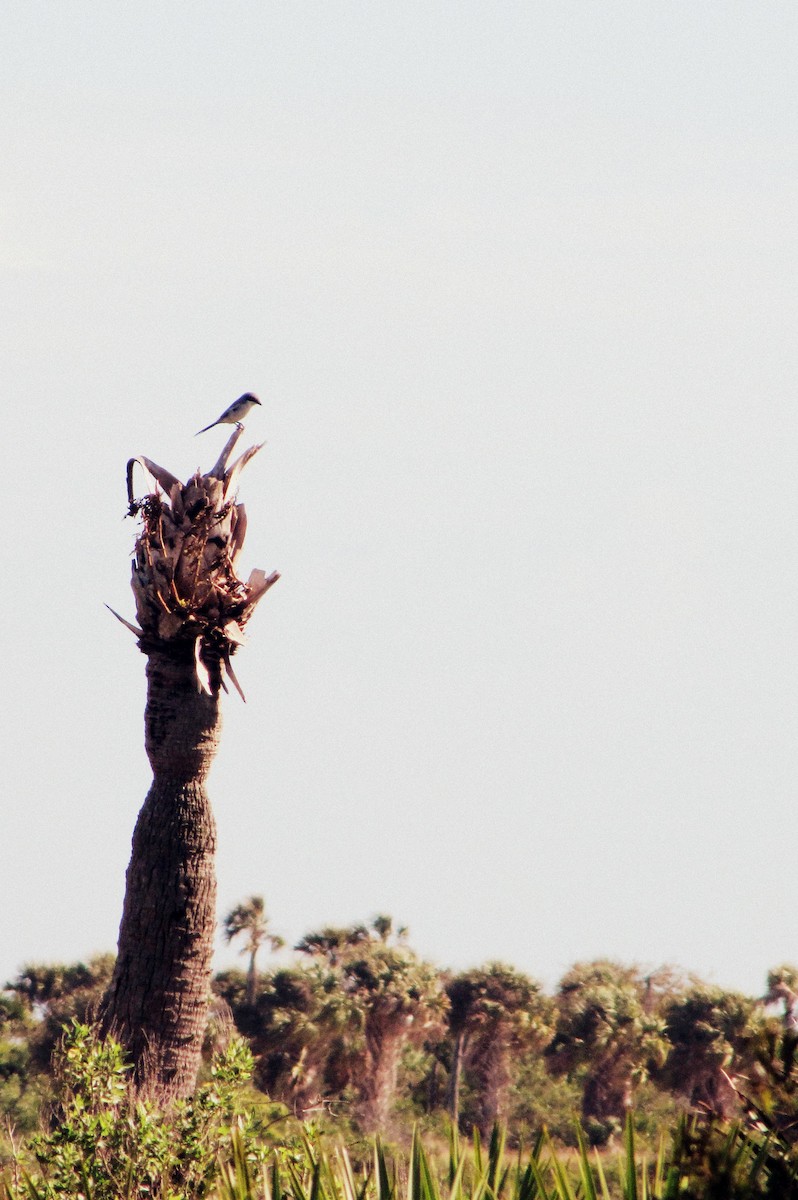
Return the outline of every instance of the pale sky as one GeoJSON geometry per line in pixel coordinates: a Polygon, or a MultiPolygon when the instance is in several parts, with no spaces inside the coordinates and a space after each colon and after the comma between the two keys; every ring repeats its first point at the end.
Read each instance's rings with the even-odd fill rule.
{"type": "Polygon", "coordinates": [[[797,409],[798,7],[790,3],[364,2],[25,3],[2,9],[0,217],[7,549],[0,608],[4,688],[0,983],[30,960],[74,960],[115,947],[133,824],[151,778],[143,750],[144,658],[104,604],[133,617],[128,568],[135,524],[124,520],[126,459],[141,452],[184,477],[214,462],[226,433],[193,434],[246,389],[262,397],[243,442],[268,441],[241,481],[251,525],[243,565],[281,571],[235,664],[249,701],[226,698],[224,740],[210,783],[219,829],[220,913],[252,893],[264,894],[276,930],[292,942],[316,927],[392,913],[421,955],[455,969],[502,958],[551,985],[573,961],[605,956],[646,964],[670,962],[722,984],[760,993],[769,967],[797,957],[798,628],[797,409]]]}

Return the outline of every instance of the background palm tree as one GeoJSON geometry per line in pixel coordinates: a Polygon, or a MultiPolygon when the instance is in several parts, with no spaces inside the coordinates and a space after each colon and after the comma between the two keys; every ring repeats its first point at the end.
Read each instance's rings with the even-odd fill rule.
{"type": "Polygon", "coordinates": [[[458,1123],[460,1114],[460,1087],[463,1067],[467,1064],[473,1076],[477,1100],[476,1122],[483,1133],[488,1133],[496,1121],[504,1118],[507,1094],[512,1078],[512,1059],[535,1048],[540,1049],[550,1040],[552,1034],[553,1006],[551,1000],[544,996],[540,984],[512,968],[499,962],[458,974],[445,984],[450,1006],[448,1020],[453,1042],[447,1105],[453,1123],[458,1123]]]}
{"type": "Polygon", "coordinates": [[[255,1004],[257,983],[256,962],[257,955],[262,945],[268,945],[273,952],[285,944],[283,939],[269,931],[269,919],[266,913],[263,896],[252,896],[246,901],[238,905],[228,913],[224,920],[223,929],[225,939],[229,944],[234,938],[244,935],[245,939],[241,952],[249,954],[249,961],[247,975],[246,1002],[251,1005],[255,1004]]]}
{"type": "Polygon", "coordinates": [[[555,1037],[545,1053],[551,1070],[570,1075],[581,1072],[583,1084],[582,1122],[591,1140],[599,1145],[619,1131],[632,1101],[633,1084],[646,1078],[652,1068],[664,1064],[667,1051],[664,1022],[652,1004],[652,977],[644,977],[638,969],[606,960],[598,960],[588,963],[577,963],[564,975],[555,999],[557,1014],[555,1037]]]}
{"type": "Polygon", "coordinates": [[[366,925],[356,924],[348,927],[326,926],[320,930],[305,935],[295,946],[296,950],[309,956],[323,959],[332,967],[336,967],[344,955],[354,947],[368,941],[371,936],[366,925]]]}
{"type": "Polygon", "coordinates": [[[9,982],[8,989],[20,1000],[32,1023],[29,1047],[31,1064],[37,1069],[44,1071],[49,1069],[54,1049],[63,1036],[64,1026],[74,1019],[85,1022],[95,1019],[103,997],[111,979],[114,967],[114,955],[97,955],[87,961],[70,964],[26,964],[14,980],[9,982]]]}
{"type": "Polygon", "coordinates": [[[404,942],[407,931],[403,926],[396,929],[396,945],[389,944],[394,928],[392,918],[380,914],[369,927],[359,924],[344,928],[330,927],[308,935],[297,944],[297,950],[326,962],[340,999],[334,1011],[346,1041],[338,1041],[339,1073],[348,1061],[351,1066],[344,1072],[351,1078],[357,1093],[358,1116],[363,1130],[370,1132],[386,1128],[395,1096],[400,1058],[405,1046],[422,1043],[435,1028],[442,1032],[444,1014],[449,1006],[436,969],[420,960],[404,942]]]}
{"type": "Polygon", "coordinates": [[[669,1047],[664,1065],[656,1074],[657,1081],[685,1099],[693,1110],[728,1119],[741,1108],[736,1086],[738,1077],[747,1072],[751,1061],[749,1050],[754,1034],[752,1023],[754,1001],[738,993],[727,991],[717,986],[695,981],[682,995],[673,998],[664,1008],[663,1014],[669,1047]]]}

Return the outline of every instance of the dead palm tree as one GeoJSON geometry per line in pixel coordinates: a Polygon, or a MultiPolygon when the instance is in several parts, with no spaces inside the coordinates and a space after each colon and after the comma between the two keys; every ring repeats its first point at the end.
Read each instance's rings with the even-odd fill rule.
{"type": "Polygon", "coordinates": [[[237,936],[244,934],[246,939],[241,953],[249,953],[246,990],[246,1004],[255,1005],[257,985],[256,958],[259,950],[266,943],[274,951],[284,946],[284,940],[277,935],[271,934],[269,930],[269,919],[266,913],[264,901],[261,896],[252,896],[250,899],[238,905],[228,913],[223,924],[225,940],[229,943],[237,936]]]}
{"type": "Polygon", "coordinates": [[[254,570],[246,583],[234,573],[246,530],[246,510],[235,502],[239,473],[260,447],[251,447],[228,468],[228,459],[243,430],[235,429],[215,466],[206,475],[196,474],[185,484],[146,458],[130,460],[127,470],[129,514],[142,516],[142,527],[136,541],[132,571],[138,626],[121,619],[136,635],[147,660],[148,693],[145,714],[145,743],[154,778],[135,827],[114,975],[104,1003],[103,1028],[118,1037],[131,1056],[135,1086],[161,1102],[190,1094],[195,1085],[207,1015],[216,900],[214,861],[216,830],[205,781],[218,747],[221,727],[220,692],[228,680],[240,691],[230,660],[243,642],[243,630],[259,600],[279,576],[254,570]],[[132,477],[137,461],[153,476],[155,487],[142,501],[133,498],[132,477]]]}

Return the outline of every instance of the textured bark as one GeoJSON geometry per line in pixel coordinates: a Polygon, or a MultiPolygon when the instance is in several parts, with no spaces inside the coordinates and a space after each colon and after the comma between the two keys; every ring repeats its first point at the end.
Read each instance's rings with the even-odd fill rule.
{"type": "Polygon", "coordinates": [[[253,1007],[256,1001],[257,993],[256,949],[252,949],[250,953],[246,979],[246,991],[245,993],[246,1003],[253,1007]]]}
{"type": "Polygon", "coordinates": [[[400,1052],[406,1037],[406,1032],[409,1020],[403,1019],[386,1029],[366,1034],[367,1062],[360,1087],[360,1119],[364,1130],[368,1133],[386,1131],[396,1090],[400,1052]]]}
{"type": "Polygon", "coordinates": [[[602,1144],[617,1130],[621,1128],[632,1102],[632,1080],[633,1064],[607,1059],[594,1065],[585,1081],[582,1105],[582,1120],[593,1144],[602,1144]]]}
{"type": "Polygon", "coordinates": [[[509,1056],[509,1045],[498,1028],[485,1046],[477,1065],[479,1095],[478,1108],[478,1124],[480,1131],[485,1137],[489,1136],[494,1124],[504,1118],[507,1095],[510,1081],[509,1056]]]}
{"type": "Polygon", "coordinates": [[[214,818],[204,783],[218,744],[221,726],[219,698],[198,690],[192,656],[151,652],[148,661],[148,698],[145,716],[146,746],[154,777],[134,831],[115,973],[106,1000],[104,1026],[127,1048],[134,1066],[134,1081],[141,1090],[162,1102],[189,1094],[195,1085],[207,1015],[216,904],[214,861],[216,834],[214,818]]]}
{"type": "Polygon", "coordinates": [[[466,1038],[465,1030],[460,1029],[455,1033],[454,1040],[452,1060],[449,1077],[447,1091],[446,1107],[452,1122],[455,1127],[459,1125],[460,1105],[460,1094],[463,1060],[466,1038]]]}
{"type": "Polygon", "coordinates": [[[207,1016],[216,903],[214,859],[217,829],[204,784],[219,742],[221,726],[219,694],[228,681],[241,692],[231,660],[244,641],[244,629],[260,599],[279,576],[254,570],[245,584],[235,571],[247,527],[244,507],[234,501],[238,477],[260,447],[249,448],[228,469],[227,462],[242,431],[238,426],[209,474],[195,474],[185,485],[149,459],[130,459],[127,469],[129,514],[143,517],[131,568],[138,626],[119,618],[137,636],[140,649],[147,655],[148,694],[145,715],[145,742],[154,777],[134,832],[114,976],[104,1002],[103,1029],[119,1039],[132,1059],[134,1082],[140,1092],[162,1103],[191,1094],[195,1086],[207,1016]],[[156,490],[138,501],[133,494],[133,471],[139,463],[155,481],[156,490]]]}

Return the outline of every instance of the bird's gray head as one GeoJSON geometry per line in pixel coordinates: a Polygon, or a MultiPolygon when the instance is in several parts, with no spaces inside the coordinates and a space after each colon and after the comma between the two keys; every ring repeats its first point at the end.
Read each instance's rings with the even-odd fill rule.
{"type": "Polygon", "coordinates": [[[247,402],[253,405],[261,405],[261,401],[251,392],[247,392],[240,397],[238,403],[247,402]]]}

